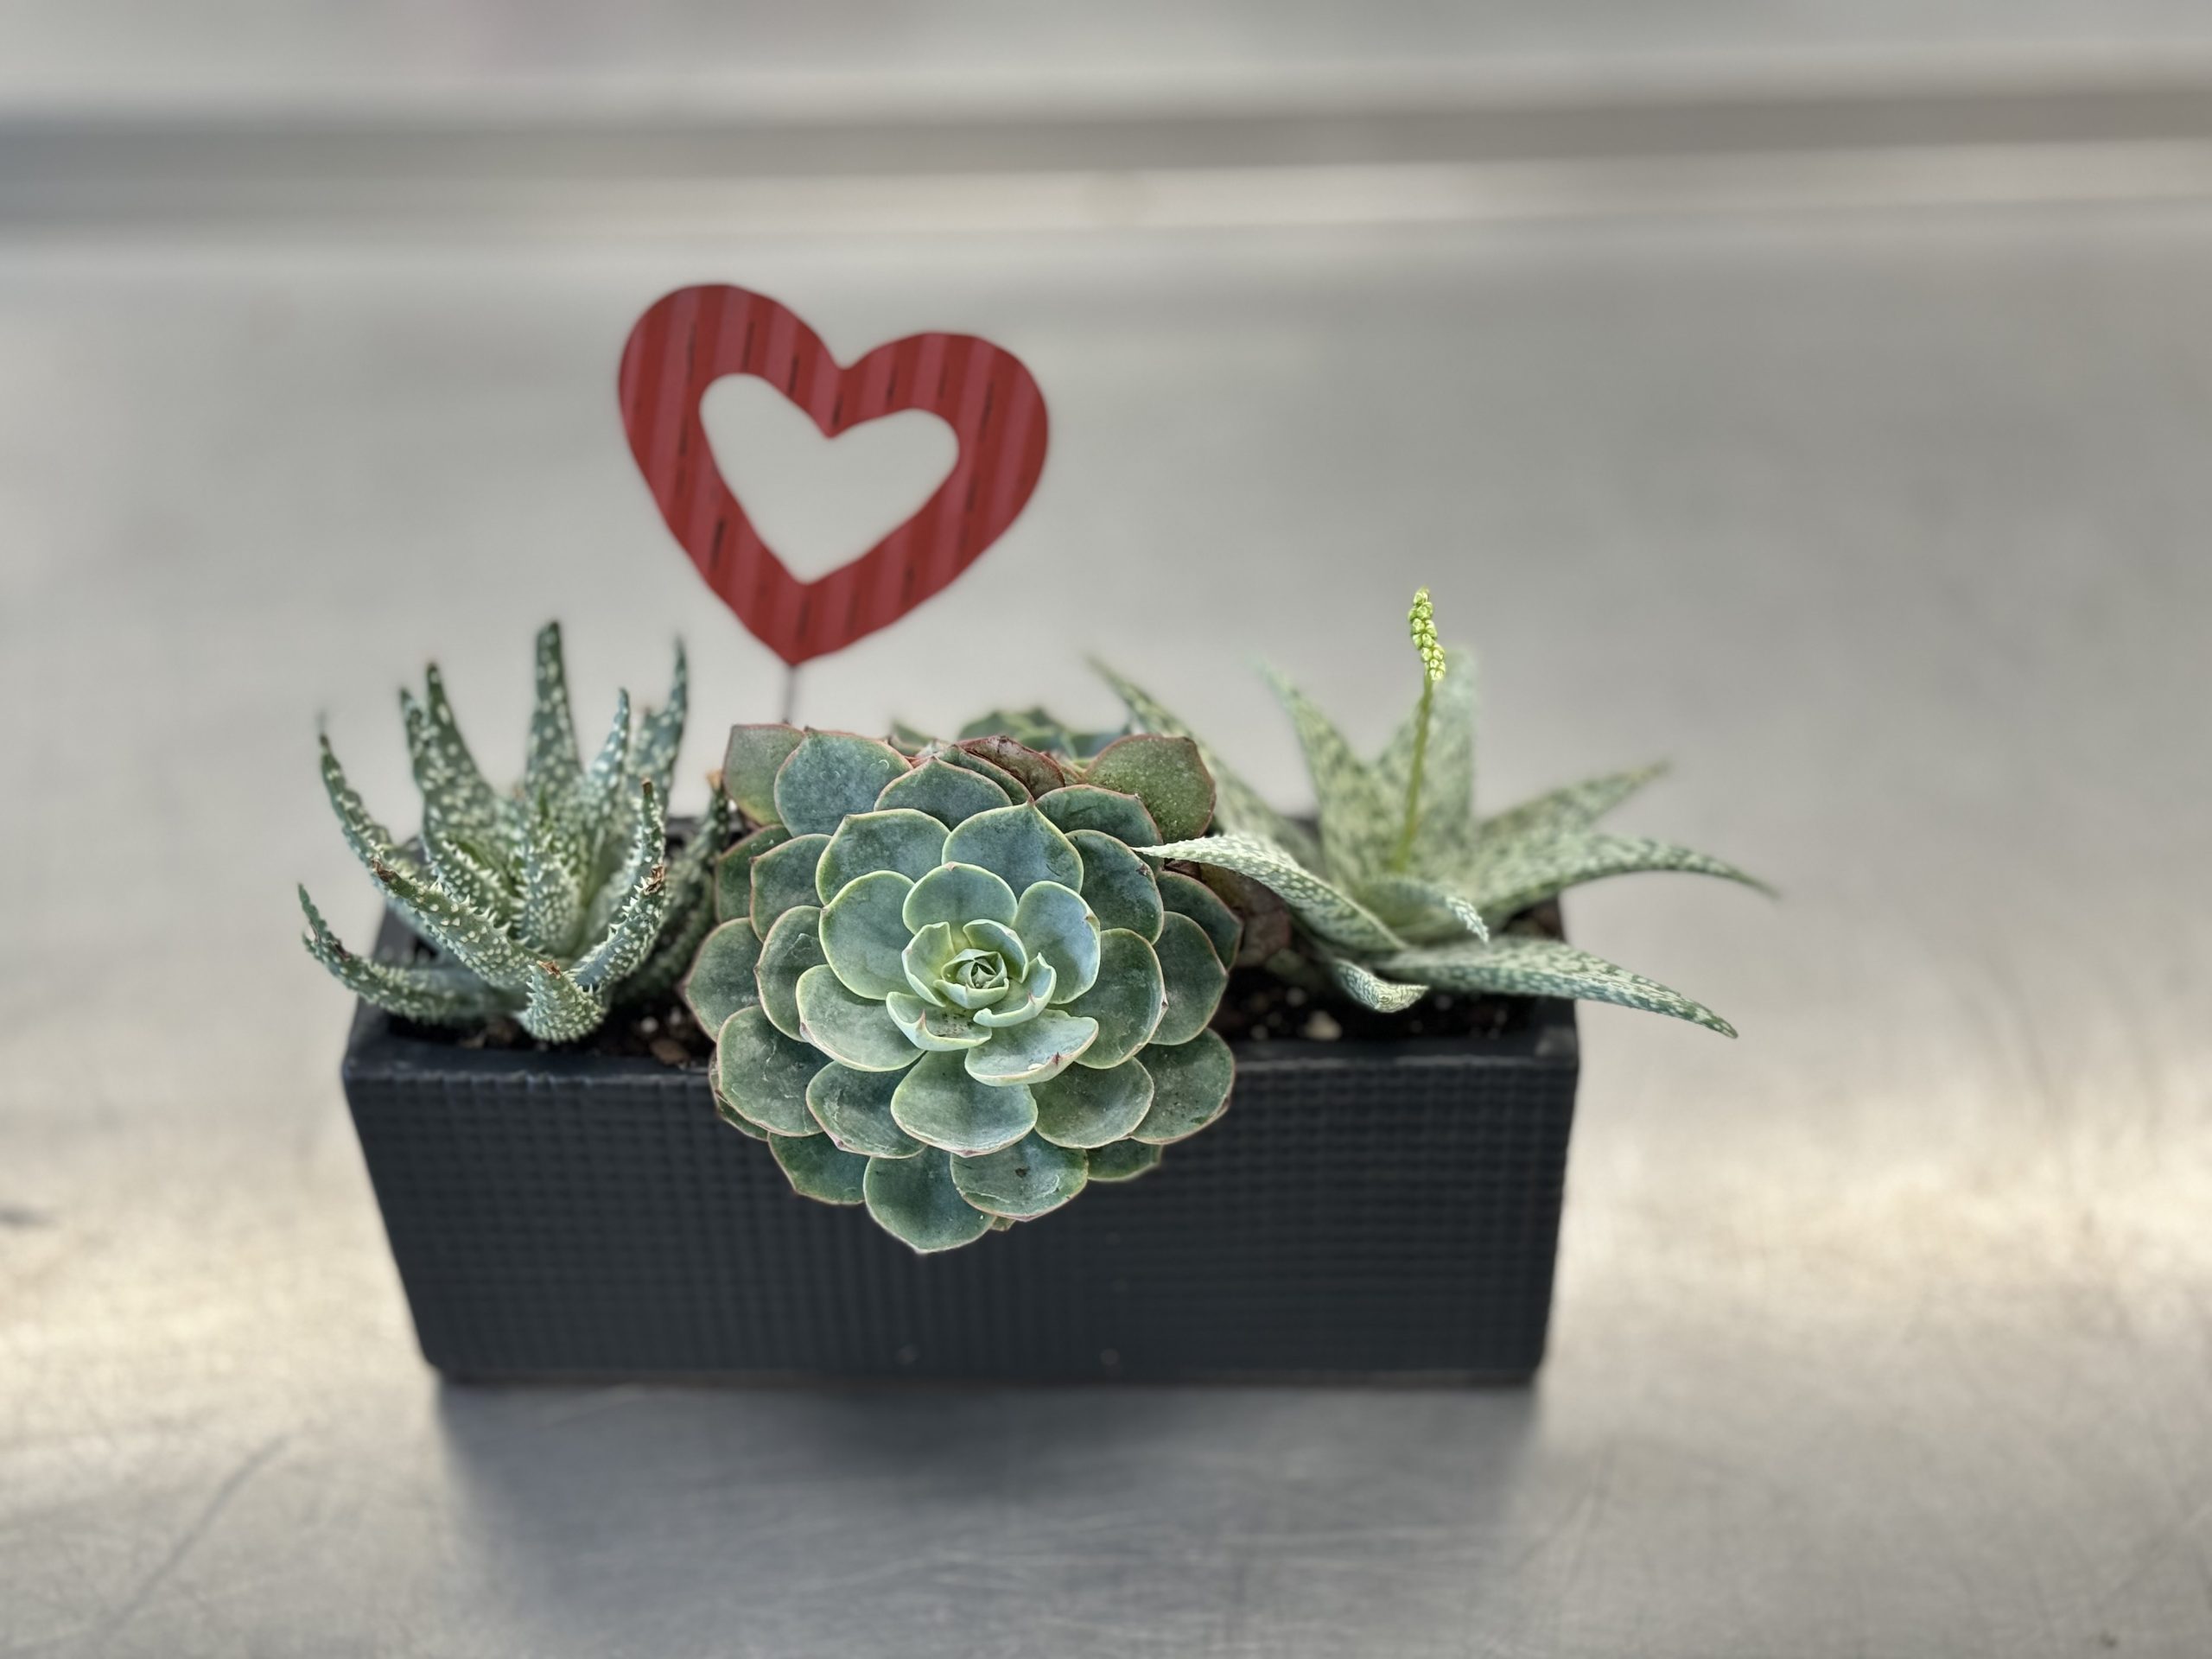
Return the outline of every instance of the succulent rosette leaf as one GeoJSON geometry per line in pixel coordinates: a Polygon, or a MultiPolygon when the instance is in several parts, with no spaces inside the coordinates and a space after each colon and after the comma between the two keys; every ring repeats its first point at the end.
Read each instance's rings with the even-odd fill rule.
{"type": "Polygon", "coordinates": [[[1132,849],[1161,839],[1161,816],[1193,834],[1211,817],[1212,785],[1188,741],[1146,740],[1096,775],[1122,742],[1101,744],[1088,764],[994,732],[944,745],[904,734],[909,748],[849,734],[744,726],[732,733],[725,787],[760,826],[725,854],[715,874],[718,924],[702,943],[684,989],[696,1014],[717,1033],[715,1094],[725,1121],[767,1141],[798,1192],[828,1203],[862,1204],[877,1224],[920,1252],[950,1249],[1065,1205],[1092,1179],[1126,1179],[1154,1166],[1158,1147],[1198,1132],[1225,1109],[1234,1072],[1227,1044],[1208,1029],[1237,948],[1237,919],[1226,907],[1165,890],[1159,869],[1132,849]]]}

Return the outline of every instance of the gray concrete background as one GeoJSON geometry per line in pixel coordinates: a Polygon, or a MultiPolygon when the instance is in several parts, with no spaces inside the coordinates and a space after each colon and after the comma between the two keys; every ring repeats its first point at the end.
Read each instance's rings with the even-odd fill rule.
{"type": "Polygon", "coordinates": [[[123,219],[82,234],[0,233],[0,1654],[1632,1656],[2198,1656],[2212,1649],[2212,203],[2066,205],[1573,214],[1546,221],[772,237],[715,222],[621,237],[175,232],[123,219]],[[1024,354],[1053,404],[1053,459],[1029,513],[963,583],[909,623],[808,671],[801,714],[826,725],[962,716],[978,654],[1078,716],[1110,712],[1079,651],[1105,651],[1211,728],[1286,803],[1300,791],[1293,744],[1246,664],[1263,654],[1376,737],[1408,694],[1399,614],[1416,582],[1483,658],[1487,798],[1663,754],[1679,768],[1624,821],[1736,856],[1783,887],[1784,903],[1669,877],[1597,888],[1573,906],[1578,935],[1729,1014],[1740,1043],[1617,1010],[1591,1010],[1551,1362],[1529,1392],[467,1390],[442,1388],[419,1362],[334,1076],[347,1008],[294,943],[296,877],[357,938],[374,912],[312,779],[318,711],[374,804],[406,815],[393,685],[435,654],[486,759],[519,752],[531,629],[561,615],[584,705],[657,686],[678,630],[697,667],[695,777],[722,724],[772,709],[780,676],[696,583],[634,479],[613,409],[613,356],[633,315],[668,285],[740,279],[798,305],[842,355],[918,326],[986,330],[1024,354]]]}

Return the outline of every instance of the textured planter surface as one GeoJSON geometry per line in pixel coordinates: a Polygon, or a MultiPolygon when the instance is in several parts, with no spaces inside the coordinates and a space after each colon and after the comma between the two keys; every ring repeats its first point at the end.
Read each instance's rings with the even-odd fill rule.
{"type": "Polygon", "coordinates": [[[426,1357],[454,1377],[906,1377],[1043,1380],[1515,1380],[1532,1373],[1542,1356],[1578,1060],[1571,1004],[1542,1002],[1528,1029],[1498,1039],[1240,1046],[1236,1089],[1226,1116],[1135,1182],[1094,1185],[1063,1211],[947,1255],[918,1258],[858,1211],[797,1198],[765,1147],[717,1121],[704,1074],[599,1056],[471,1051],[400,1037],[375,1009],[359,1011],[344,1063],[345,1088],[426,1357]]]}

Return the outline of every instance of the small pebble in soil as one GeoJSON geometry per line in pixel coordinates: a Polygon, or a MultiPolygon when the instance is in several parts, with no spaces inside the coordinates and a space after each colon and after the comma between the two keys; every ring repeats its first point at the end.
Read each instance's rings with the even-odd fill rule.
{"type": "Polygon", "coordinates": [[[1307,1040],[1321,1042],[1334,1042],[1343,1038],[1343,1026],[1325,1009],[1316,1009],[1307,1017],[1303,1033],[1307,1040]]]}

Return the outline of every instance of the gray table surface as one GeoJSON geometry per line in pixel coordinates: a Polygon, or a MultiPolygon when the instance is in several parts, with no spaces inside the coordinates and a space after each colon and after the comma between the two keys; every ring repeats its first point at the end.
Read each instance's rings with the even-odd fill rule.
{"type": "MultiPolygon", "coordinates": [[[[56,1654],[1592,1656],[2201,1655],[2212,1649],[2212,207],[2178,206],[1326,232],[484,245],[0,245],[0,1653],[56,1654]],[[1026,355],[1053,403],[1054,459],[1027,518],[946,600],[806,676],[801,714],[823,725],[958,719],[983,680],[1105,717],[1080,651],[1105,651],[1203,721],[1287,802],[1300,793],[1294,747],[1246,663],[1263,654],[1376,737],[1409,693],[1399,615],[1417,582],[1483,655],[1486,798],[1665,754],[1679,769],[1623,821],[1732,855],[1777,882],[1784,902],[1672,877],[1597,888],[1573,907],[1580,938],[1721,1007],[1741,1042],[1618,1010],[1591,1011],[1550,1363],[1528,1391],[746,1392],[445,1388],[420,1363],[334,1077],[347,1007],[295,944],[296,877],[358,938],[373,914],[312,777],[318,711],[374,803],[409,810],[391,687],[435,654],[486,755],[518,753],[530,630],[563,616],[584,704],[657,683],[679,629],[697,666],[691,794],[722,724],[772,710],[780,679],[667,544],[620,440],[613,357],[633,315],[667,285],[741,279],[798,303],[843,354],[916,326],[986,329],[1026,355]]],[[[803,494],[779,508],[800,534],[850,529],[803,494]]]]}

